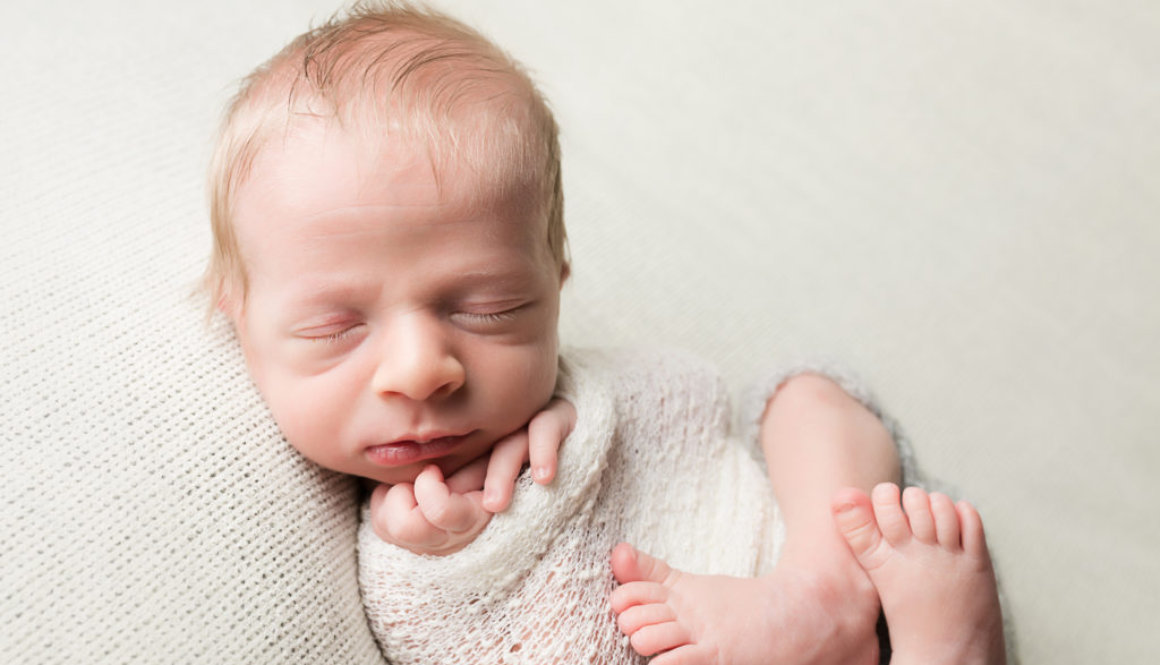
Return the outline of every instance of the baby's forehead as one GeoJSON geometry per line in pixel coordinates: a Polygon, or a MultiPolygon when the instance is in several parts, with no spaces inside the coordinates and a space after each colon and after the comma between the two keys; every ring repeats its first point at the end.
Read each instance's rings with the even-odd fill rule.
{"type": "Polygon", "coordinates": [[[239,194],[235,221],[241,261],[258,275],[289,260],[301,266],[327,255],[338,265],[364,254],[370,246],[410,245],[422,237],[440,237],[443,245],[426,245],[429,256],[457,260],[470,248],[483,245],[471,238],[522,238],[512,245],[537,266],[551,267],[553,259],[547,239],[548,221],[535,189],[497,186],[458,160],[436,165],[421,141],[396,137],[364,142],[349,129],[315,119],[301,124],[264,150],[255,162],[251,180],[239,194]]]}
{"type": "MultiPolygon", "coordinates": [[[[426,136],[411,133],[383,132],[315,116],[301,118],[269,141],[253,161],[250,175],[238,195],[237,221],[244,226],[247,220],[309,215],[339,207],[379,207],[399,214],[413,208],[441,207],[458,210],[464,218],[479,217],[485,212],[501,209],[516,214],[520,219],[544,221],[542,191],[538,182],[518,178],[504,179],[513,172],[495,163],[493,168],[479,168],[477,164],[464,158],[466,150],[447,150],[426,136]]],[[[242,230],[241,235],[248,236],[257,229],[242,230]]],[[[502,159],[484,154],[483,161],[502,159]]]]}
{"type": "Polygon", "coordinates": [[[392,81],[364,81],[357,86],[335,84],[325,89],[280,78],[283,84],[261,92],[268,104],[255,137],[259,149],[298,141],[321,129],[359,142],[367,155],[376,153],[384,161],[409,153],[425,159],[440,178],[472,178],[489,181],[490,186],[506,189],[535,183],[542,178],[545,158],[550,154],[554,125],[536,95],[518,76],[477,76],[468,71],[445,71],[426,76],[412,76],[406,87],[383,96],[377,92],[392,81]]]}

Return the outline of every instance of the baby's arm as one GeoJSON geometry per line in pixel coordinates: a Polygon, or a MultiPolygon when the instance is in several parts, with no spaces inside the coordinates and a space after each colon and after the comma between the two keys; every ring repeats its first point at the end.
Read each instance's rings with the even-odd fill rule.
{"type": "Polygon", "coordinates": [[[558,448],[571,431],[576,421],[576,414],[572,404],[557,398],[529,421],[528,425],[499,441],[489,452],[445,479],[437,466],[430,465],[411,483],[377,486],[371,497],[370,513],[373,530],[383,540],[418,554],[447,555],[466,547],[483,531],[493,514],[505,510],[510,503],[516,479],[524,463],[530,461],[534,481],[545,486],[555,478],[558,448]]]}

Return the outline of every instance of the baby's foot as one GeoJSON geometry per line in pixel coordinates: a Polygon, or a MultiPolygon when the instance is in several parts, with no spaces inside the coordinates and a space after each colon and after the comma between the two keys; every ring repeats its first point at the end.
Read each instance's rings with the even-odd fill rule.
{"type": "Polygon", "coordinates": [[[994,573],[985,542],[982,521],[974,508],[963,500],[956,505],[945,495],[908,487],[901,497],[896,484],[877,485],[871,496],[850,488],[839,493],[832,502],[836,525],[879,592],[893,648],[892,665],[919,663],[926,665],[1002,665],[1005,661],[1002,621],[994,573]]]}
{"type": "Polygon", "coordinates": [[[622,543],[612,553],[612,570],[621,585],[613,591],[611,601],[620,628],[638,654],[654,657],[651,665],[737,665],[777,663],[808,664],[875,665],[878,661],[878,645],[875,629],[880,607],[872,585],[849,553],[839,551],[832,561],[849,561],[849,576],[840,575],[841,567],[820,565],[800,566],[784,557],[770,575],[759,578],[696,575],[676,570],[659,560],[622,543]]]}

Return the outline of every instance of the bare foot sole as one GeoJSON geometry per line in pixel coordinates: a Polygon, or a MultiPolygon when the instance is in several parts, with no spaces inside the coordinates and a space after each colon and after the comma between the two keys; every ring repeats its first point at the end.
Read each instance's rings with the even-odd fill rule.
{"type": "Polygon", "coordinates": [[[836,561],[850,560],[850,579],[843,579],[840,566],[798,566],[784,557],[772,573],[760,578],[696,575],[673,569],[664,562],[622,543],[612,553],[612,569],[620,585],[612,593],[611,604],[620,628],[639,655],[652,656],[651,665],[742,665],[778,662],[813,663],[839,663],[843,665],[876,665],[878,650],[875,624],[879,614],[878,600],[872,585],[847,551],[835,557],[836,561]]]}
{"type": "Polygon", "coordinates": [[[945,495],[910,487],[900,494],[898,486],[888,483],[875,486],[871,497],[856,489],[843,490],[835,496],[832,507],[838,528],[879,592],[893,647],[892,665],[1004,665],[1005,653],[1002,620],[993,568],[986,546],[981,519],[975,509],[965,500],[955,504],[945,495]]]}

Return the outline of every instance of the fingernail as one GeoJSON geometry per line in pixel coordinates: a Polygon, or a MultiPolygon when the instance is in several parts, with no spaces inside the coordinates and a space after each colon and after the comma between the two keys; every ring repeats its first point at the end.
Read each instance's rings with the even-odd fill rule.
{"type": "Polygon", "coordinates": [[[542,481],[547,479],[549,475],[549,470],[544,467],[537,467],[533,469],[533,476],[534,480],[538,481],[542,481]]]}
{"type": "Polygon", "coordinates": [[[487,505],[491,505],[495,504],[498,499],[497,493],[493,490],[485,490],[483,497],[483,503],[487,505]]]}

